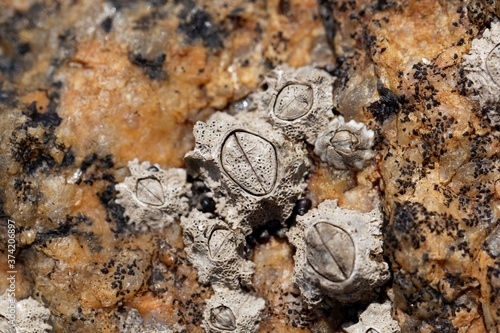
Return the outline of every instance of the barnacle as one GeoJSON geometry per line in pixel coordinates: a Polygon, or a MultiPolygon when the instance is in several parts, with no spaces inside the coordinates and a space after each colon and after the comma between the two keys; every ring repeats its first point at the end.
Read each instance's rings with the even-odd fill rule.
{"type": "Polygon", "coordinates": [[[349,325],[344,325],[343,328],[347,333],[397,333],[401,332],[398,323],[391,316],[391,301],[387,301],[383,303],[373,303],[368,306],[367,309],[360,314],[358,323],[349,325]]]}
{"type": "Polygon", "coordinates": [[[332,111],[333,107],[333,99],[332,86],[335,79],[324,71],[308,66],[296,69],[286,66],[280,66],[269,73],[265,78],[261,86],[266,88],[262,91],[254,93],[251,97],[258,112],[274,126],[283,130],[288,137],[298,140],[304,140],[313,145],[319,133],[334,116],[332,111]]]}
{"type": "Polygon", "coordinates": [[[500,26],[500,22],[491,23],[491,28],[484,31],[482,38],[472,40],[472,47],[469,53],[464,56],[464,67],[467,72],[467,78],[472,81],[472,99],[478,102],[487,115],[492,125],[500,125],[500,26]]]}
{"type": "Polygon", "coordinates": [[[52,327],[46,323],[50,317],[50,310],[44,307],[37,301],[31,298],[24,299],[20,301],[16,301],[11,298],[7,289],[4,294],[0,296],[0,331],[7,333],[13,332],[14,333],[18,332],[29,333],[43,333],[51,331],[52,327]],[[15,302],[15,314],[14,312],[15,320],[15,326],[11,325],[12,323],[11,318],[12,312],[9,311],[9,303],[13,301],[15,302]]]}
{"type": "Polygon", "coordinates": [[[204,313],[204,320],[202,324],[207,332],[212,333],[234,332],[237,333],[250,333],[258,330],[261,313],[264,308],[265,302],[264,300],[238,290],[231,290],[224,287],[214,287],[215,294],[208,300],[204,313]]]}
{"type": "Polygon", "coordinates": [[[243,255],[245,242],[245,237],[241,232],[230,229],[227,223],[196,210],[193,210],[188,217],[181,217],[181,223],[185,247],[189,259],[198,272],[199,281],[204,284],[220,285],[224,285],[234,289],[240,287],[240,284],[247,287],[251,286],[252,282],[251,279],[254,272],[255,265],[250,261],[243,259],[243,255]]]}
{"type": "Polygon", "coordinates": [[[253,226],[275,219],[283,221],[290,215],[297,197],[306,188],[304,178],[310,164],[302,145],[291,142],[278,130],[253,114],[239,114],[235,117],[221,113],[216,113],[206,122],[198,122],[193,129],[196,142],[195,149],[187,154],[185,158],[189,173],[194,177],[200,177],[213,192],[213,198],[217,203],[217,213],[224,217],[233,229],[242,228],[248,233],[253,226]]]}
{"type": "Polygon", "coordinates": [[[371,150],[373,144],[374,132],[366,128],[364,124],[356,122],[352,120],[345,124],[343,116],[339,116],[330,122],[328,126],[319,136],[315,144],[315,153],[320,157],[322,161],[327,163],[336,169],[343,170],[352,168],[357,169],[362,169],[366,161],[371,159],[377,154],[371,150]]]}
{"type": "Polygon", "coordinates": [[[365,213],[339,208],[336,201],[327,200],[314,209],[302,216],[297,216],[297,225],[292,228],[288,235],[289,240],[297,249],[294,259],[295,263],[293,281],[301,290],[306,300],[313,304],[320,302],[324,294],[345,303],[370,300],[376,288],[384,284],[389,278],[388,264],[383,261],[382,254],[382,242],[381,235],[382,219],[380,211],[376,208],[373,212],[365,213]]]}
{"type": "Polygon", "coordinates": [[[124,215],[129,218],[128,224],[132,224],[139,229],[143,229],[148,226],[154,229],[160,229],[174,222],[182,214],[188,211],[188,201],[187,194],[190,186],[186,181],[186,170],[172,168],[165,171],[156,165],[151,166],[149,162],[138,163],[138,158],[128,163],[131,176],[125,178],[124,182],[116,185],[118,191],[117,202],[125,208],[124,215]]]}

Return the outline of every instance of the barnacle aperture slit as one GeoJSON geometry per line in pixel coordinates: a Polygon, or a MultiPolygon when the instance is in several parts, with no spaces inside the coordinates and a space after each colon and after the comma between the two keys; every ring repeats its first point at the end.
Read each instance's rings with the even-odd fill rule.
{"type": "Polygon", "coordinates": [[[273,189],[276,182],[277,174],[277,158],[275,148],[270,142],[259,136],[245,131],[234,131],[228,135],[223,145],[221,153],[221,163],[224,170],[231,179],[243,189],[252,195],[261,196],[270,193],[273,189]]]}
{"type": "Polygon", "coordinates": [[[330,142],[337,152],[342,153],[348,154],[352,154],[357,148],[359,141],[355,135],[349,131],[345,130],[342,130],[335,133],[330,140],[330,142]]]}
{"type": "Polygon", "coordinates": [[[307,241],[306,256],[307,260],[310,265],[317,273],[333,282],[341,282],[347,280],[351,275],[354,268],[355,256],[355,249],[353,241],[349,235],[342,229],[327,222],[318,222],[309,228],[306,233],[306,243],[307,241]]]}
{"type": "Polygon", "coordinates": [[[162,206],[165,202],[165,198],[162,185],[159,180],[153,177],[146,178],[142,178],[137,181],[136,190],[136,195],[138,200],[146,204],[154,206],[162,206]]]}
{"type": "Polygon", "coordinates": [[[291,84],[284,87],[277,96],[274,106],[274,114],[280,119],[289,121],[301,118],[309,112],[313,103],[313,92],[312,88],[304,84],[291,84]]]}

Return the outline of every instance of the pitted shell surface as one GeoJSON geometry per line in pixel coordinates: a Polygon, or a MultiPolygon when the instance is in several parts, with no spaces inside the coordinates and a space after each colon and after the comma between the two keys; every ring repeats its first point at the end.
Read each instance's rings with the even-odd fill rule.
{"type": "Polygon", "coordinates": [[[493,81],[498,85],[500,86],[500,43],[499,43],[491,50],[486,59],[486,66],[488,73],[493,81]]]}
{"type": "Polygon", "coordinates": [[[231,179],[246,191],[251,194],[259,196],[267,194],[271,192],[276,182],[277,164],[276,152],[272,144],[268,141],[257,135],[243,131],[234,131],[226,138],[221,151],[221,163],[224,169],[231,179]]]}
{"type": "Polygon", "coordinates": [[[276,99],[274,106],[274,114],[280,119],[290,121],[300,118],[307,114],[311,109],[313,102],[313,90],[310,86],[303,84],[289,84],[280,91],[276,99]]]}
{"type": "Polygon", "coordinates": [[[355,249],[353,240],[344,230],[328,222],[319,222],[309,228],[306,232],[306,241],[307,245],[306,252],[306,256],[307,260],[314,270],[319,274],[333,282],[340,282],[349,278],[353,272],[355,260],[355,249]]]}

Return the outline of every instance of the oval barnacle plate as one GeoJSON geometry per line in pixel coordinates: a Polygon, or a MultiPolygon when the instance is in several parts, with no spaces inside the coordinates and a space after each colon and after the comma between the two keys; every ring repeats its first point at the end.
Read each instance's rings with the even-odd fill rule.
{"type": "Polygon", "coordinates": [[[226,260],[232,256],[233,256],[237,249],[236,238],[233,231],[227,229],[223,229],[219,228],[212,231],[208,241],[208,246],[209,254],[211,259],[217,261],[221,261],[226,260]]]}
{"type": "Polygon", "coordinates": [[[163,187],[160,181],[154,177],[148,177],[146,178],[138,179],[136,186],[136,196],[138,200],[145,204],[153,206],[162,206],[165,202],[165,197],[163,187]]]}
{"type": "Polygon", "coordinates": [[[328,222],[318,222],[306,230],[306,257],[309,264],[318,274],[333,282],[341,282],[347,280],[351,275],[354,269],[355,259],[355,245],[350,235],[342,229],[328,222]]]}
{"type": "Polygon", "coordinates": [[[291,121],[302,117],[310,111],[313,103],[313,92],[312,88],[304,84],[289,84],[282,89],[278,94],[274,106],[274,113],[276,117],[282,120],[291,121]]]}
{"type": "Polygon", "coordinates": [[[242,130],[238,130],[230,133],[224,141],[221,151],[221,163],[224,170],[231,179],[243,189],[249,193],[257,196],[261,196],[270,193],[273,189],[276,183],[278,162],[276,152],[274,147],[270,142],[259,136],[242,130]]]}

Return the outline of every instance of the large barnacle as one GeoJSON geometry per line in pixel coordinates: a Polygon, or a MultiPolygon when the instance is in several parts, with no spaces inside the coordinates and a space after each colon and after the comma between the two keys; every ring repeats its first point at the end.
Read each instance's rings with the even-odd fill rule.
{"type": "Polygon", "coordinates": [[[500,22],[491,23],[491,28],[484,31],[482,38],[473,40],[470,53],[464,56],[464,67],[468,73],[467,78],[472,81],[472,99],[478,102],[490,120],[492,125],[500,125],[500,30],[500,22]]]}
{"type": "Polygon", "coordinates": [[[315,144],[315,153],[320,157],[322,161],[327,163],[335,168],[341,170],[352,169],[362,169],[366,161],[371,159],[377,154],[371,149],[373,145],[374,132],[366,128],[364,124],[356,122],[352,120],[345,124],[343,116],[339,116],[333,120],[323,132],[321,132],[315,144]]]}
{"type": "Polygon", "coordinates": [[[183,169],[174,169],[164,170],[156,165],[151,166],[149,162],[145,162],[139,165],[138,160],[136,159],[127,164],[132,175],[125,178],[124,182],[116,185],[118,191],[117,202],[125,208],[124,215],[129,218],[128,224],[132,224],[139,229],[144,229],[148,226],[154,229],[160,229],[173,223],[179,216],[188,211],[188,201],[187,194],[189,189],[189,185],[186,181],[187,172],[183,169]]]}
{"type": "Polygon", "coordinates": [[[210,333],[222,333],[226,332],[243,333],[250,333],[258,331],[261,314],[264,308],[265,302],[264,300],[238,290],[231,290],[224,287],[214,287],[215,293],[207,302],[204,314],[204,320],[203,325],[206,331],[210,333]]]}
{"type": "Polygon", "coordinates": [[[324,71],[308,66],[295,69],[285,66],[280,66],[272,71],[266,76],[262,85],[266,89],[251,96],[257,111],[274,126],[283,130],[288,137],[298,140],[304,140],[313,145],[321,129],[326,127],[328,123],[334,116],[332,111],[333,107],[333,99],[332,86],[335,79],[324,71]]]}
{"type": "Polygon", "coordinates": [[[238,114],[236,118],[222,113],[217,113],[206,122],[199,122],[195,125],[194,134],[196,141],[195,149],[187,154],[185,158],[189,173],[195,177],[200,177],[213,192],[213,197],[217,202],[217,213],[223,216],[233,229],[240,227],[247,232],[253,226],[265,223],[273,219],[283,221],[290,215],[297,197],[305,188],[304,178],[310,164],[302,145],[291,142],[279,131],[263,120],[251,114],[238,114]]]}
{"type": "Polygon", "coordinates": [[[300,288],[305,299],[312,304],[320,302],[325,294],[341,302],[346,303],[370,300],[377,287],[382,286],[390,277],[387,263],[382,260],[382,237],[381,233],[382,221],[381,212],[377,209],[368,213],[362,213],[337,207],[337,201],[327,200],[322,203],[315,209],[302,216],[297,216],[297,225],[291,229],[288,236],[290,241],[297,249],[294,259],[295,263],[293,281],[300,288]]]}
{"type": "Polygon", "coordinates": [[[240,287],[240,285],[248,287],[252,284],[252,277],[255,265],[250,261],[243,259],[243,255],[245,242],[245,237],[241,232],[230,229],[226,223],[194,209],[189,216],[181,218],[185,248],[189,259],[198,272],[199,281],[204,284],[220,285],[224,285],[234,289],[240,287]]]}

